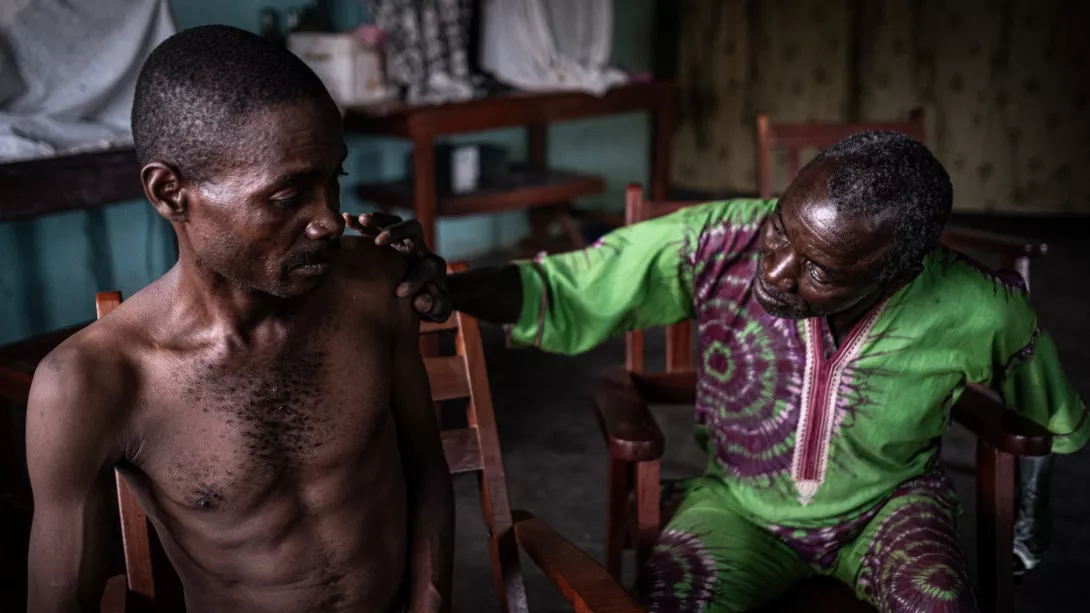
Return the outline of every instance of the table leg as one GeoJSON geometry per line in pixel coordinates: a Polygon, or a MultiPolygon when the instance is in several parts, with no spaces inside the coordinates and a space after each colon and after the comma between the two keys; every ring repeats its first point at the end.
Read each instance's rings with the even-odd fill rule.
{"type": "Polygon", "coordinates": [[[435,181],[435,161],[434,140],[430,135],[413,138],[413,174],[415,209],[415,215],[422,227],[425,243],[431,251],[438,252],[436,236],[437,206],[437,195],[435,181]]]}
{"type": "Polygon", "coordinates": [[[654,129],[652,157],[651,199],[658,201],[667,200],[667,192],[669,188],[672,144],[675,116],[675,98],[673,89],[669,89],[659,94],[653,121],[654,129]]]}
{"type": "MultiPolygon", "coordinates": [[[[543,171],[547,168],[548,128],[547,124],[528,124],[526,128],[527,147],[526,151],[527,167],[536,171],[543,171]]],[[[548,230],[553,221],[554,216],[549,206],[538,206],[527,211],[530,225],[530,234],[527,244],[534,249],[542,249],[547,244],[548,230]]]]}
{"type": "Polygon", "coordinates": [[[547,167],[547,148],[548,128],[547,124],[531,124],[526,126],[527,132],[527,163],[529,167],[535,170],[545,170],[547,167]]]}
{"type": "MultiPolygon", "coordinates": [[[[574,248],[586,247],[583,236],[572,214],[572,202],[564,202],[553,205],[540,206],[529,211],[532,244],[544,246],[549,244],[548,229],[554,223],[559,223],[565,235],[574,248]]],[[[531,124],[526,127],[527,133],[527,164],[530,169],[542,171],[547,170],[548,130],[547,124],[531,124]]]]}

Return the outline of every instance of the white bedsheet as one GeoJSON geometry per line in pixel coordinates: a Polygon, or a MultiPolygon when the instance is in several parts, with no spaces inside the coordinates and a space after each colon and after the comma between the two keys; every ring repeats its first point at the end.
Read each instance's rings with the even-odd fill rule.
{"type": "Polygon", "coordinates": [[[609,88],[629,81],[627,75],[609,65],[612,44],[613,0],[486,0],[483,5],[480,63],[499,80],[520,89],[533,91],[574,90],[602,96],[609,88]]]}
{"type": "Polygon", "coordinates": [[[168,0],[0,0],[0,162],[37,158],[131,144],[130,113],[137,75],[143,62],[154,47],[176,31],[168,0]]]}

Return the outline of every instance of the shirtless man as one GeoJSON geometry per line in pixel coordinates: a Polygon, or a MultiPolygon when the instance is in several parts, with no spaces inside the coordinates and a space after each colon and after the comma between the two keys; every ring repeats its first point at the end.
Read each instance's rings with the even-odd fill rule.
{"type": "Polygon", "coordinates": [[[185,589],[187,610],[200,612],[437,611],[449,608],[453,516],[451,487],[418,344],[418,319],[409,300],[395,298],[395,288],[406,269],[406,258],[369,240],[342,238],[338,178],[346,151],[338,110],[317,77],[291,53],[239,29],[211,26],[182,31],[153,51],[140,74],[133,112],[134,134],[146,197],[176,230],[180,260],[169,272],[48,355],[35,375],[28,411],[28,460],[36,505],[29,556],[29,612],[97,611],[109,567],[110,503],[114,467],[122,468],[153,524],[185,589]]]}

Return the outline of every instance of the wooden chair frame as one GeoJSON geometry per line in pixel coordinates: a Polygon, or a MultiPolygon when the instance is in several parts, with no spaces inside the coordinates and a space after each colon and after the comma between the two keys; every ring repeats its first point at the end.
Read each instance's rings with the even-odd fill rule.
{"type": "MultiPolygon", "coordinates": [[[[642,563],[673,510],[662,506],[660,463],[665,445],[662,431],[648,408],[650,404],[695,404],[696,374],[693,368],[691,320],[668,326],[666,333],[666,373],[644,373],[642,331],[626,333],[626,365],[609,368],[600,375],[594,396],[594,406],[601,430],[610,451],[610,480],[606,554],[606,567],[616,578],[621,576],[622,549],[635,548],[638,563],[642,563]]],[[[986,611],[1010,612],[1012,604],[1013,525],[1015,514],[1015,467],[1018,456],[1043,456],[1051,452],[1051,434],[1039,425],[1004,408],[1001,399],[991,390],[971,384],[953,408],[953,417],[977,436],[977,496],[979,577],[981,608],[986,611]]],[[[1014,249],[1017,239],[987,235],[978,243],[969,242],[969,235],[944,233],[941,240],[945,245],[995,251],[1006,261],[1044,252],[1044,245],[1033,244],[1014,249]]],[[[626,218],[629,224],[655,218],[697,203],[644,201],[640,185],[629,185],[626,195],[626,218]]]]}
{"type": "MultiPolygon", "coordinates": [[[[467,397],[467,427],[441,431],[443,447],[451,474],[477,473],[480,482],[482,512],[489,531],[489,546],[495,589],[501,612],[522,613],[529,611],[518,551],[521,547],[578,612],[636,613],[644,611],[603,567],[531,513],[511,510],[478,324],[473,318],[457,312],[446,324],[423,323],[421,335],[455,334],[455,355],[424,358],[435,403],[467,397]]],[[[169,585],[169,562],[156,556],[160,550],[155,533],[120,471],[116,479],[127,575],[112,577],[102,598],[102,612],[114,613],[155,610],[157,598],[169,593],[172,598],[181,597],[176,585],[169,585]]],[[[121,303],[120,292],[106,292],[95,296],[100,319],[121,303]]],[[[464,265],[453,265],[452,270],[464,270],[464,265]]]]}

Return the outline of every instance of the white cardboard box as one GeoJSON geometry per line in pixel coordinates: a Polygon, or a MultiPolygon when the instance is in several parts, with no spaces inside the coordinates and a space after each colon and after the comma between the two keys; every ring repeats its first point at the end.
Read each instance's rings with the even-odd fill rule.
{"type": "Polygon", "coordinates": [[[342,106],[370,104],[386,101],[393,96],[392,88],[387,87],[383,74],[381,53],[378,49],[368,48],[358,41],[352,33],[297,32],[288,35],[288,48],[305,62],[323,82],[336,102],[342,106]]]}

